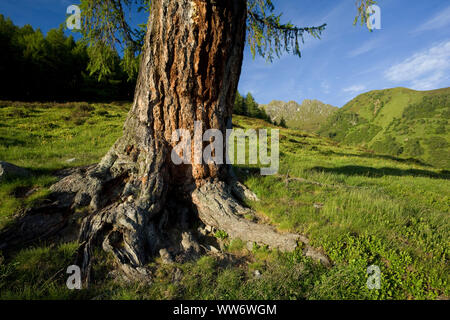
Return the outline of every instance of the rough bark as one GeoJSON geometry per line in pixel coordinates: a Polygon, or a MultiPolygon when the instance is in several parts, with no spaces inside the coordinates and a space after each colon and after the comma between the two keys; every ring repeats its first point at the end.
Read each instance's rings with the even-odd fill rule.
{"type": "Polygon", "coordinates": [[[173,165],[170,153],[175,144],[172,140],[172,132],[177,129],[186,129],[193,134],[195,121],[202,121],[203,131],[211,128],[218,129],[224,133],[231,120],[232,110],[241,69],[245,39],[246,0],[219,0],[213,1],[191,0],[154,0],[152,6],[134,101],[124,126],[124,132],[98,165],[81,169],[62,179],[52,187],[52,192],[69,205],[69,210],[88,207],[90,212],[81,225],[79,240],[82,244],[79,257],[85,279],[89,280],[93,247],[101,245],[103,249],[112,253],[127,276],[131,278],[146,279],[150,275],[144,267],[151,257],[159,253],[169,260],[173,257],[188,257],[198,255],[201,250],[190,230],[195,211],[204,223],[226,231],[230,236],[265,244],[283,250],[294,250],[300,237],[292,234],[279,234],[272,227],[247,221],[242,216],[247,210],[236,201],[235,197],[257,200],[255,195],[234,180],[227,165],[213,164],[173,165]]]}
{"type": "Polygon", "coordinates": [[[175,215],[177,222],[187,218],[180,218],[180,211],[189,216],[191,199],[191,192],[211,179],[226,180],[228,176],[228,166],[217,164],[195,164],[192,151],[192,165],[175,165],[171,162],[170,153],[175,144],[172,140],[172,133],[177,129],[186,129],[193,134],[195,121],[201,121],[203,131],[212,128],[225,132],[230,119],[242,63],[245,38],[246,0],[225,1],[185,1],[158,0],[153,2],[133,106],[124,125],[124,133],[98,165],[90,170],[66,177],[53,187],[53,191],[73,195],[73,208],[89,206],[93,213],[84,220],[80,234],[80,240],[83,244],[80,260],[87,279],[89,275],[92,247],[101,243],[104,249],[113,253],[126,273],[141,269],[151,256],[168,246],[174,247],[179,239],[179,251],[190,251],[196,245],[186,245],[193,236],[185,232],[179,232],[177,240],[163,223],[175,215]]]}

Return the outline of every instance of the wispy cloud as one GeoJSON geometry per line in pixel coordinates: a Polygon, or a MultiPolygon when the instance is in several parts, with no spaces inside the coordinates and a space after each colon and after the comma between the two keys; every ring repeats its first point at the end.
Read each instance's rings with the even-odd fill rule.
{"type": "Polygon", "coordinates": [[[349,93],[353,94],[361,92],[367,89],[365,85],[354,85],[343,89],[343,91],[349,93]]]}
{"type": "Polygon", "coordinates": [[[358,47],[348,53],[349,57],[354,57],[364,54],[380,47],[381,45],[381,41],[378,37],[377,39],[374,39],[367,41],[358,47]]]}
{"type": "Polygon", "coordinates": [[[439,43],[428,49],[415,54],[401,62],[390,67],[385,73],[385,77],[392,82],[408,82],[413,89],[420,90],[427,90],[437,88],[444,85],[444,81],[449,79],[450,69],[450,40],[439,43]]]}
{"type": "Polygon", "coordinates": [[[444,28],[445,27],[450,25],[450,6],[445,9],[441,11],[437,14],[422,24],[417,28],[413,31],[413,33],[417,33],[427,31],[444,28]]]}

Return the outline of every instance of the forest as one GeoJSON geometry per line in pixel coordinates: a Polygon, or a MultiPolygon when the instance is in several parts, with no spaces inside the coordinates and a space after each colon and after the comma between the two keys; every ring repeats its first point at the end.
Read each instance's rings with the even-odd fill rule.
{"type": "Polygon", "coordinates": [[[87,44],[80,41],[75,41],[73,36],[65,36],[63,25],[56,29],[51,29],[45,36],[41,30],[28,25],[21,27],[16,26],[11,19],[7,18],[0,14],[0,72],[2,76],[0,80],[0,100],[38,101],[81,101],[88,100],[92,101],[107,100],[132,100],[137,77],[131,77],[124,71],[122,60],[117,52],[112,52],[113,56],[112,72],[106,77],[99,78],[99,73],[92,73],[89,69],[91,50],[87,44]]]}

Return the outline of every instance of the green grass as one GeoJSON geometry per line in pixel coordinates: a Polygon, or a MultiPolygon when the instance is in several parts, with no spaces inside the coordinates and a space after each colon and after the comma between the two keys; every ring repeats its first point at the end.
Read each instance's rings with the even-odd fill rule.
{"type": "Polygon", "coordinates": [[[280,174],[303,178],[313,183],[291,181],[287,186],[283,177],[262,177],[258,175],[247,176],[246,184],[263,200],[254,205],[256,209],[267,215],[283,229],[294,230],[308,235],[314,245],[323,248],[335,264],[333,271],[341,277],[340,281],[327,279],[326,283],[341,286],[358,283],[359,287],[342,291],[324,290],[327,298],[358,298],[363,297],[365,270],[369,264],[376,264],[381,268],[383,276],[383,288],[377,292],[376,298],[434,298],[442,294],[448,296],[449,290],[448,283],[450,176],[448,172],[417,164],[417,162],[365,153],[364,151],[341,146],[314,137],[296,138],[297,131],[284,130],[281,150],[282,154],[280,174]],[[315,203],[324,204],[321,209],[314,208],[315,203]]]}
{"type": "Polygon", "coordinates": [[[31,178],[12,181],[0,184],[0,229],[8,225],[11,221],[13,215],[20,209],[31,205],[48,193],[48,188],[55,180],[51,172],[64,168],[95,163],[100,160],[110,147],[121,134],[121,129],[130,104],[106,104],[69,103],[65,104],[46,103],[0,102],[0,159],[31,170],[33,174],[31,178]],[[32,196],[26,198],[18,198],[10,196],[18,189],[33,190],[32,196]]]}
{"type": "Polygon", "coordinates": [[[35,205],[40,200],[46,197],[49,193],[48,187],[53,183],[56,182],[56,178],[48,174],[35,174],[34,176],[24,179],[14,179],[1,183],[0,184],[0,230],[8,226],[13,220],[14,214],[19,212],[22,209],[35,205]]]}
{"type": "Polygon", "coordinates": [[[324,136],[332,138],[337,141],[366,147],[377,152],[406,158],[413,157],[442,168],[450,169],[450,147],[448,115],[450,111],[450,88],[428,91],[416,91],[404,88],[389,89],[373,91],[359,95],[330,117],[326,123],[321,126],[319,133],[324,136]]]}
{"type": "Polygon", "coordinates": [[[17,103],[10,105],[2,103],[0,107],[0,160],[11,162],[23,167],[42,170],[53,170],[67,167],[93,163],[99,160],[121,134],[124,118],[128,110],[129,105],[122,106],[98,104],[76,103],[61,104],[47,103],[37,103],[33,104],[17,103]],[[76,159],[69,164],[67,160],[76,159]]]}
{"type": "MultiPolygon", "coordinates": [[[[314,246],[324,251],[332,259],[333,267],[326,268],[297,252],[284,254],[257,247],[250,251],[242,241],[231,239],[222,231],[215,235],[224,242],[225,258],[207,256],[189,263],[160,266],[158,259],[148,266],[154,270],[155,277],[153,285],[133,284],[119,284],[111,281],[106,275],[114,266],[109,256],[98,251],[94,272],[96,282],[87,290],[72,292],[65,287],[65,274],[57,272],[73,263],[72,255],[78,246],[73,243],[54,246],[45,243],[33,248],[25,248],[0,263],[0,298],[67,299],[86,298],[109,299],[435,299],[449,296],[449,248],[450,172],[423,164],[419,161],[368,152],[364,149],[342,145],[330,140],[293,130],[280,129],[281,149],[280,170],[278,176],[260,176],[256,166],[239,166],[238,175],[259,197],[262,201],[248,204],[281,229],[306,234],[314,246]],[[367,277],[366,268],[372,264],[380,266],[382,274],[381,290],[369,290],[366,286],[367,277]],[[286,174],[293,179],[286,183],[286,174]],[[262,275],[255,277],[256,269],[262,275]]],[[[24,119],[22,113],[0,118],[0,159],[33,169],[34,176],[28,180],[5,181],[0,186],[0,228],[11,222],[16,211],[44,198],[53,179],[51,171],[70,166],[86,165],[98,161],[120,134],[126,111],[124,107],[93,104],[78,116],[72,114],[81,107],[65,105],[35,108],[41,112],[32,113],[27,107],[22,107],[29,117],[24,119]],[[36,192],[25,198],[13,197],[18,187],[37,188],[36,192]],[[24,141],[20,144],[8,144],[4,141],[24,141]],[[78,159],[70,164],[65,161],[72,158],[78,159]],[[86,118],[82,125],[79,117],[86,118]],[[20,125],[27,130],[19,130],[20,125]],[[50,122],[55,125],[43,125],[50,122]]],[[[235,116],[234,125],[244,128],[262,128],[270,126],[261,120],[235,116]]],[[[11,114],[15,108],[6,106],[0,109],[3,114],[11,114]]]]}
{"type": "Polygon", "coordinates": [[[70,265],[78,245],[75,243],[68,243],[62,244],[55,248],[51,248],[47,246],[38,247],[25,249],[16,254],[12,260],[8,265],[0,265],[1,274],[0,291],[0,299],[54,299],[71,298],[74,292],[64,289],[66,268],[70,265]]]}

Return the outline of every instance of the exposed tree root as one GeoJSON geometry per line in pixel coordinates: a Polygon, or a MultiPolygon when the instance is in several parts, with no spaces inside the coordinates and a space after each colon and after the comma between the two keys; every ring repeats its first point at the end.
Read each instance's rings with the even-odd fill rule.
{"type": "Polygon", "coordinates": [[[245,216],[253,214],[251,210],[244,207],[235,200],[230,191],[232,191],[223,182],[205,183],[202,187],[196,189],[192,194],[192,199],[197,208],[199,218],[206,224],[225,231],[232,238],[239,238],[244,241],[267,245],[272,248],[284,251],[294,251],[298,246],[297,242],[301,240],[300,236],[296,234],[286,233],[278,233],[272,226],[255,223],[245,218],[245,216]]]}
{"type": "MultiPolygon", "coordinates": [[[[257,196],[242,184],[233,178],[227,183],[217,180],[208,180],[196,187],[169,190],[163,186],[160,166],[150,166],[155,173],[144,172],[150,179],[138,178],[140,170],[133,170],[126,158],[122,158],[120,171],[116,168],[119,157],[114,156],[115,160],[108,163],[109,168],[105,168],[105,159],[99,165],[76,169],[51,187],[52,193],[48,204],[30,210],[19,218],[15,225],[0,235],[0,249],[8,250],[21,244],[26,244],[55,237],[69,239],[74,240],[75,220],[82,218],[78,240],[81,244],[77,260],[77,264],[81,267],[86,287],[90,279],[93,249],[99,247],[113,255],[125,278],[135,281],[151,281],[151,272],[144,266],[154,257],[160,256],[166,261],[176,261],[180,262],[195,258],[208,251],[208,247],[198,243],[195,231],[196,220],[200,219],[205,225],[225,231],[230,237],[284,251],[294,251],[298,246],[298,242],[309,243],[306,238],[297,234],[277,232],[273,226],[253,222],[250,218],[256,216],[252,210],[243,206],[237,199],[257,201],[257,196]],[[86,208],[84,216],[76,215],[80,208],[86,208]]],[[[304,250],[307,255],[328,264],[328,259],[307,245],[304,250]]]]}
{"type": "MultiPolygon", "coordinates": [[[[248,221],[244,216],[254,214],[241,205],[237,199],[257,200],[256,196],[241,184],[232,179],[227,166],[219,163],[204,163],[195,161],[196,152],[192,152],[189,164],[175,166],[170,155],[177,142],[172,140],[176,129],[186,129],[195,139],[196,123],[200,121],[203,133],[210,129],[217,129],[226,137],[226,129],[232,127],[232,112],[242,64],[246,31],[246,1],[174,1],[153,1],[136,88],[134,102],[124,126],[124,132],[98,165],[80,169],[63,178],[51,188],[53,193],[49,204],[40,209],[32,210],[10,229],[9,233],[0,235],[0,248],[7,249],[25,239],[27,243],[50,236],[63,235],[80,210],[87,213],[79,227],[79,261],[85,281],[89,282],[93,249],[98,246],[111,253],[128,278],[140,280],[150,278],[151,274],[145,267],[150,260],[159,254],[167,260],[183,261],[202,254],[202,248],[197,242],[194,230],[199,218],[206,224],[226,231],[230,236],[284,250],[291,251],[297,247],[297,241],[308,242],[298,235],[277,233],[273,227],[248,221]]],[[[206,142],[201,139],[201,151],[206,142]]],[[[211,150],[218,156],[219,150],[211,150]]]]}

